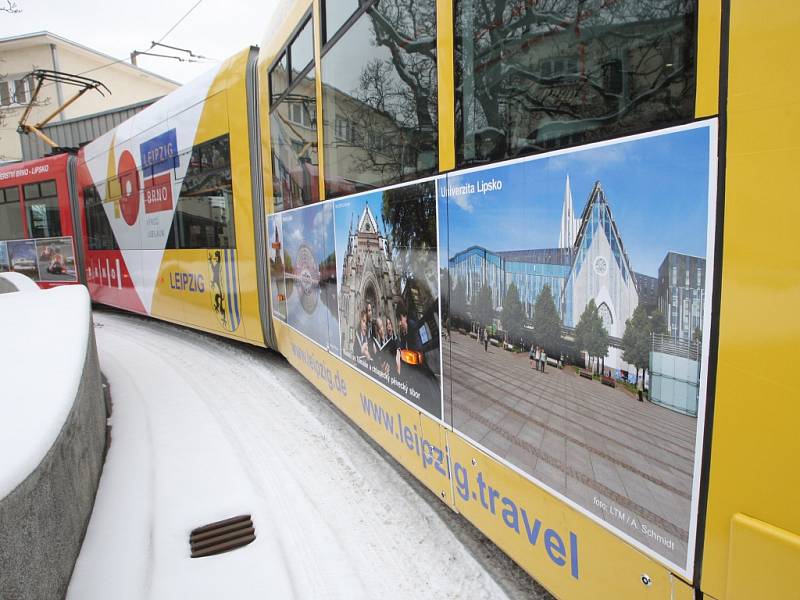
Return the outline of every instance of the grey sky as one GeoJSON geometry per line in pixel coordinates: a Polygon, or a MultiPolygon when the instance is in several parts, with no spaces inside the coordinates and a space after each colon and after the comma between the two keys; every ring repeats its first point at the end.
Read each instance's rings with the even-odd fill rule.
{"type": "MultiPolygon", "coordinates": [[[[198,0],[138,0],[134,1],[112,0],[83,0],[65,1],[43,0],[16,0],[21,13],[17,14],[0,13],[0,38],[46,30],[114,57],[128,59],[133,50],[147,50],[151,42],[159,40],[198,0]]],[[[187,49],[215,60],[204,63],[184,63],[168,59],[139,56],[138,65],[148,70],[181,83],[189,81],[223,59],[250,45],[260,45],[271,18],[280,0],[204,0],[164,39],[163,43],[187,49]]],[[[152,51],[167,54],[169,50],[163,49],[152,51]]]]}

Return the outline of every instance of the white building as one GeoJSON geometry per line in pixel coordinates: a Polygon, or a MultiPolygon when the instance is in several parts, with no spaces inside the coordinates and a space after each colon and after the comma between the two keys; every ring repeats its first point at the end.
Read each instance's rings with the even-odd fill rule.
{"type": "MultiPolygon", "coordinates": [[[[127,106],[160,97],[176,89],[178,83],[46,31],[0,39],[0,141],[0,162],[22,160],[22,149],[17,127],[33,91],[34,82],[26,76],[35,69],[51,70],[84,76],[101,81],[112,93],[104,96],[94,91],[87,92],[57,117],[54,122],[85,116],[127,106]]],[[[45,84],[42,88],[37,103],[27,121],[30,124],[38,124],[80,89],[60,83],[45,84]]]]}

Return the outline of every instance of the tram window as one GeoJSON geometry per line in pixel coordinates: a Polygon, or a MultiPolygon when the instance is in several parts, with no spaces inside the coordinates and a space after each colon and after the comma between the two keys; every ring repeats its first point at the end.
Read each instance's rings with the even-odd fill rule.
{"type": "Polygon", "coordinates": [[[289,82],[288,73],[288,63],[287,54],[284,52],[271,70],[269,76],[271,97],[273,102],[282,94],[286,91],[289,82]]]}
{"type": "Polygon", "coordinates": [[[118,248],[116,241],[97,188],[93,185],[84,188],[84,200],[86,224],[88,246],[89,250],[117,250],[118,248]]]}
{"type": "Polygon", "coordinates": [[[193,147],[189,156],[180,158],[190,162],[183,179],[172,226],[166,248],[196,249],[201,248],[235,248],[230,150],[229,145],[228,134],[193,147]]]}
{"type": "Polygon", "coordinates": [[[6,188],[0,189],[0,240],[7,240],[20,239],[25,237],[22,216],[20,206],[19,188],[15,186],[6,188]]]}
{"type": "Polygon", "coordinates": [[[313,30],[313,23],[311,19],[308,19],[305,24],[290,45],[289,55],[291,63],[292,73],[292,81],[296,76],[304,71],[314,59],[313,30]]]}
{"type": "Polygon", "coordinates": [[[326,42],[331,39],[350,17],[359,8],[359,0],[325,0],[323,10],[324,11],[325,35],[326,42]]]}
{"type": "Polygon", "coordinates": [[[472,0],[456,0],[456,145],[458,166],[463,166],[600,140],[683,122],[693,117],[696,79],[695,46],[696,0],[661,0],[657,2],[588,0],[556,0],[548,10],[537,10],[529,0],[501,0],[489,3],[472,0]]]}
{"type": "Polygon", "coordinates": [[[51,180],[43,182],[23,185],[23,193],[28,225],[29,238],[39,238],[58,237],[62,235],[61,220],[55,181],[51,180]]]}
{"type": "Polygon", "coordinates": [[[278,211],[319,201],[315,70],[311,69],[303,78],[294,85],[290,94],[274,107],[270,115],[270,135],[272,155],[274,208],[278,211]]]}
{"type": "Polygon", "coordinates": [[[373,2],[358,18],[325,52],[322,58],[323,96],[325,111],[325,175],[326,197],[330,198],[354,192],[417,178],[436,171],[438,164],[437,123],[436,0],[401,0],[396,2],[373,2]]]}

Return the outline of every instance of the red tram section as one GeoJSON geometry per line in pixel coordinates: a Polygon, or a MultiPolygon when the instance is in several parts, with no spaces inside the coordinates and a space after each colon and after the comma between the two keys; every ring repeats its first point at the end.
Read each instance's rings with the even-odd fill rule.
{"type": "Polygon", "coordinates": [[[15,271],[28,276],[44,288],[84,282],[80,257],[80,232],[76,232],[74,224],[75,190],[75,157],[66,153],[35,160],[0,166],[0,271],[15,271]]]}

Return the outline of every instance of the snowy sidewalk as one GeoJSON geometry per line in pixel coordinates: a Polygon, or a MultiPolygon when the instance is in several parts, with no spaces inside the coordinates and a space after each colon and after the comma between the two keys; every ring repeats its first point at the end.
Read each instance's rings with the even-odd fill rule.
{"type": "Polygon", "coordinates": [[[112,439],[91,521],[67,597],[74,600],[122,599],[379,598],[504,598],[509,597],[436,512],[400,475],[333,410],[313,408],[325,399],[308,397],[317,393],[277,357],[175,327],[99,311],[94,316],[101,367],[109,381],[114,405],[112,439]],[[189,531],[195,527],[242,513],[252,514],[258,539],[247,547],[217,556],[189,559],[189,531]]]}

